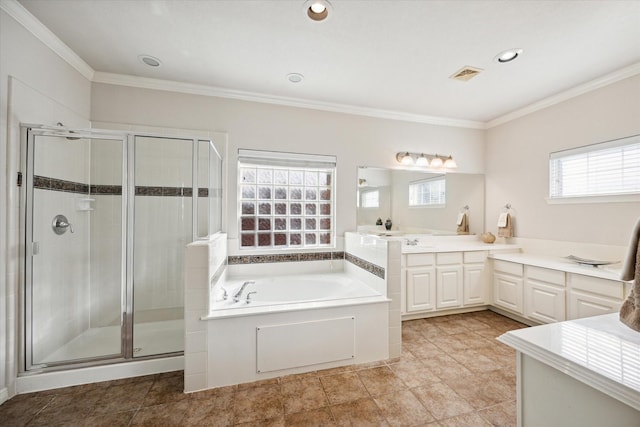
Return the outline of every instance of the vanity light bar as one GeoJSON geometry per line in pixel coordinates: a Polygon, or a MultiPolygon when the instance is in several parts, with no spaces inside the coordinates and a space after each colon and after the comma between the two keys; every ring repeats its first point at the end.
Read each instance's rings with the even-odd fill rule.
{"type": "Polygon", "coordinates": [[[415,165],[436,168],[456,168],[457,164],[451,155],[446,156],[435,154],[416,153],[406,152],[398,152],[396,155],[396,160],[403,165],[408,166],[415,165]]]}

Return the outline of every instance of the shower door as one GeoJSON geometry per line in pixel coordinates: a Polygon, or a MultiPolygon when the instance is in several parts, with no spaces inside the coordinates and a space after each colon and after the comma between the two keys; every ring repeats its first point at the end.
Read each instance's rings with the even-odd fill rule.
{"type": "Polygon", "coordinates": [[[132,225],[133,245],[133,357],[139,357],[184,351],[184,301],[183,278],[185,245],[193,241],[195,216],[194,179],[195,164],[194,157],[196,140],[190,139],[135,135],[133,147],[131,176],[135,179],[135,188],[131,190],[135,195],[132,225]]]}
{"type": "Polygon", "coordinates": [[[24,294],[25,370],[65,364],[125,357],[122,338],[124,329],[125,249],[126,190],[123,185],[125,168],[125,139],[120,135],[27,129],[25,188],[26,220],[23,224],[25,236],[25,283],[24,294]]]}

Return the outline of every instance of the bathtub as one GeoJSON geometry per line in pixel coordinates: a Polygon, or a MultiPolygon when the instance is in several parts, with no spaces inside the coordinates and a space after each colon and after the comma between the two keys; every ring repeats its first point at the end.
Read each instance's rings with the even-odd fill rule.
{"type": "Polygon", "coordinates": [[[389,358],[389,312],[391,300],[376,291],[366,283],[346,273],[332,273],[267,277],[222,277],[211,289],[208,314],[200,319],[205,325],[206,338],[199,332],[193,335],[194,344],[205,353],[188,355],[186,367],[190,366],[189,356],[195,359],[206,356],[207,367],[202,388],[211,388],[342,366],[383,360],[389,358]],[[255,281],[244,288],[239,302],[233,302],[232,295],[248,280],[255,281]],[[245,297],[251,292],[255,292],[248,303],[245,297]],[[226,289],[227,299],[222,299],[226,289]]]}
{"type": "Polygon", "coordinates": [[[337,301],[357,303],[374,298],[384,297],[365,283],[344,273],[292,275],[284,276],[253,278],[249,277],[237,278],[229,278],[215,287],[213,300],[210,306],[211,311],[243,308],[248,309],[254,308],[259,312],[259,307],[303,304],[308,303],[315,303],[313,306],[320,306],[316,303],[327,302],[329,306],[331,301],[337,301]],[[244,289],[237,303],[232,297],[242,286],[247,281],[251,282],[244,289]]]}

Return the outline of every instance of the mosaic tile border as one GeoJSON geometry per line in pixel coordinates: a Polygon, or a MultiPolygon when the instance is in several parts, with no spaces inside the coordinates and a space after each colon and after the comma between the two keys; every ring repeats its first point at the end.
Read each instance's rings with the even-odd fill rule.
{"type": "MultiPolygon", "coordinates": [[[[34,178],[34,188],[48,190],[80,194],[111,195],[122,195],[122,185],[92,185],[35,175],[34,178]]],[[[135,191],[135,196],[151,196],[174,197],[191,197],[194,190],[190,187],[170,187],[148,186],[136,186],[135,191]]],[[[198,188],[198,197],[208,197],[210,192],[209,188],[198,188]]],[[[219,196],[221,192],[218,188],[211,191],[213,197],[219,196]]]]}
{"type": "Polygon", "coordinates": [[[385,278],[385,269],[368,261],[365,260],[348,253],[345,253],[345,260],[366,271],[374,275],[383,279],[385,278]]]}
{"type": "Polygon", "coordinates": [[[310,261],[333,260],[343,260],[345,256],[345,253],[341,251],[336,251],[334,252],[316,252],[294,253],[280,254],[258,255],[246,255],[228,256],[227,260],[229,265],[238,265],[257,264],[270,263],[293,262],[310,261]]]}
{"type": "Polygon", "coordinates": [[[377,276],[383,279],[385,278],[385,269],[379,266],[343,251],[336,251],[334,252],[316,252],[294,253],[280,254],[258,255],[244,255],[228,256],[227,261],[229,265],[242,265],[271,263],[294,262],[330,260],[345,260],[368,272],[377,276]]]}

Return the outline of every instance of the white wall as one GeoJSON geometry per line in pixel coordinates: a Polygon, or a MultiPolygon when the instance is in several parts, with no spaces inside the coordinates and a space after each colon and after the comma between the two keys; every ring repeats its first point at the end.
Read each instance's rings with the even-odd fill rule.
{"type": "Polygon", "coordinates": [[[640,134],[640,76],[635,76],[487,130],[486,173],[486,230],[496,232],[498,214],[505,203],[510,203],[515,211],[515,235],[526,238],[595,243],[609,245],[626,245],[635,222],[640,216],[640,202],[618,203],[551,205],[544,200],[548,195],[548,157],[550,152],[586,145],[636,134],[640,134]]]}
{"type": "Polygon", "coordinates": [[[241,148],[337,155],[336,227],[338,236],[349,230],[356,230],[356,194],[358,166],[397,167],[395,156],[397,151],[450,153],[458,162],[460,172],[484,173],[484,131],[396,121],[343,114],[194,95],[93,83],[92,98],[92,121],[127,123],[179,128],[218,130],[228,132],[229,136],[227,213],[229,238],[233,240],[238,236],[236,219],[237,149],[241,148]]]}
{"type": "Polygon", "coordinates": [[[15,185],[19,162],[19,122],[54,125],[60,121],[69,126],[88,127],[89,123],[90,85],[88,81],[7,14],[4,10],[0,11],[0,152],[0,207],[0,224],[3,228],[0,236],[0,335],[0,400],[6,390],[12,396],[17,369],[18,338],[17,333],[19,265],[18,260],[18,220],[19,216],[18,189],[15,185]]]}

